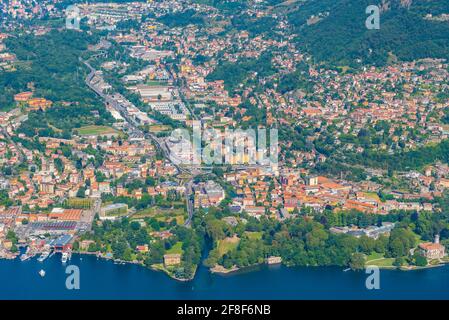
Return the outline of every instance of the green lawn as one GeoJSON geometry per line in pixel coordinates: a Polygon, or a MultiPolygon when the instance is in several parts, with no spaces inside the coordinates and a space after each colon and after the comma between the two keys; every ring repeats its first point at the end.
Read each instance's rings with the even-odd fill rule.
{"type": "Polygon", "coordinates": [[[367,265],[374,265],[380,267],[394,267],[393,264],[393,262],[396,260],[393,258],[382,258],[380,259],[379,259],[371,261],[367,261],[366,264],[367,265]]]}
{"type": "Polygon", "coordinates": [[[380,267],[384,266],[385,267],[392,267],[395,260],[394,258],[386,258],[376,261],[376,265],[378,265],[380,267]]]}
{"type": "Polygon", "coordinates": [[[385,258],[384,255],[385,254],[374,252],[373,253],[366,257],[366,261],[365,265],[375,265],[379,267],[394,267],[392,263],[396,260],[393,258],[385,258]]]}
{"type": "Polygon", "coordinates": [[[110,127],[104,126],[97,126],[93,125],[91,126],[87,126],[76,129],[77,130],[79,135],[100,135],[115,134],[119,133],[116,130],[110,127]]]}
{"type": "Polygon", "coordinates": [[[132,215],[131,219],[140,219],[150,217],[157,219],[159,221],[169,222],[173,219],[176,219],[178,225],[182,225],[185,221],[186,216],[186,212],[185,208],[169,209],[162,209],[158,207],[152,207],[139,211],[132,215]]]}
{"type": "Polygon", "coordinates": [[[139,219],[147,217],[151,217],[155,215],[157,213],[153,212],[155,211],[153,207],[149,208],[148,208],[138,211],[134,214],[133,214],[131,218],[134,219],[139,219]]]}
{"type": "Polygon", "coordinates": [[[167,82],[166,81],[150,80],[149,80],[145,83],[149,86],[166,86],[167,84],[167,82]]]}
{"type": "Polygon", "coordinates": [[[382,253],[372,252],[374,253],[372,253],[368,256],[366,258],[367,261],[378,259],[380,259],[384,257],[382,253]]]}
{"type": "Polygon", "coordinates": [[[165,222],[169,222],[173,219],[176,219],[177,224],[179,225],[183,225],[186,217],[183,215],[176,215],[174,216],[160,216],[156,217],[156,220],[165,222]]]}
{"type": "Polygon", "coordinates": [[[431,265],[439,265],[440,263],[441,262],[437,259],[433,259],[435,260],[432,260],[428,263],[431,265]]]}
{"type": "Polygon", "coordinates": [[[122,217],[127,215],[127,210],[125,211],[123,210],[122,212],[118,211],[114,211],[110,212],[107,213],[106,216],[111,217],[122,217]]]}
{"type": "Polygon", "coordinates": [[[364,196],[368,198],[379,202],[381,201],[377,193],[373,192],[363,192],[364,196]]]}
{"type": "Polygon", "coordinates": [[[182,245],[184,244],[181,242],[177,242],[173,247],[166,251],[166,254],[182,254],[183,252],[182,245]]]}
{"type": "Polygon", "coordinates": [[[149,131],[153,133],[157,133],[171,130],[172,128],[171,126],[165,125],[153,125],[149,127],[149,131]]]}
{"type": "Polygon", "coordinates": [[[236,237],[232,238],[226,238],[222,240],[218,241],[217,245],[219,254],[222,256],[228,252],[234,250],[238,245],[240,241],[240,239],[236,237]]]}
{"type": "Polygon", "coordinates": [[[258,240],[262,239],[263,232],[252,232],[246,231],[245,234],[248,238],[248,239],[253,240],[258,240]]]}

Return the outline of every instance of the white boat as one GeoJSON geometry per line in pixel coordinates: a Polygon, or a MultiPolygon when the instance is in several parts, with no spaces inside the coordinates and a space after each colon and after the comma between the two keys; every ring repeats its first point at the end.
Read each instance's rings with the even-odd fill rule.
{"type": "Polygon", "coordinates": [[[39,272],[39,275],[42,277],[44,277],[46,273],[45,272],[42,268],[39,272]]]}
{"type": "Polygon", "coordinates": [[[39,258],[37,260],[40,262],[42,262],[49,257],[50,253],[48,252],[43,252],[39,258]]]}
{"type": "Polygon", "coordinates": [[[347,269],[342,270],[345,272],[352,270],[351,269],[351,268],[347,268],[347,269]]]}
{"type": "Polygon", "coordinates": [[[67,261],[68,259],[68,254],[67,252],[63,252],[62,255],[62,256],[61,260],[64,265],[67,261]]]}
{"type": "Polygon", "coordinates": [[[30,257],[28,254],[23,254],[20,256],[20,260],[23,261],[25,261],[31,258],[30,257]]]}

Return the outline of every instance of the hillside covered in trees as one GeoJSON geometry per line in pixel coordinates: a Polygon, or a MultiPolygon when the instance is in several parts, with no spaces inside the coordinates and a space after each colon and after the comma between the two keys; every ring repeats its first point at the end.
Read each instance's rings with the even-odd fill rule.
{"type": "Polygon", "coordinates": [[[308,0],[288,16],[298,35],[297,45],[310,52],[316,61],[336,66],[358,66],[367,64],[384,65],[397,59],[406,61],[424,58],[447,58],[449,54],[449,23],[426,18],[431,13],[434,17],[449,12],[449,3],[444,1],[414,0],[410,1],[390,0],[377,1],[361,0],[308,0]],[[365,13],[366,7],[375,4],[381,8],[379,30],[368,30],[364,24],[369,15],[365,13]]]}
{"type": "Polygon", "coordinates": [[[68,30],[61,32],[54,30],[43,36],[37,37],[30,35],[23,35],[8,39],[7,46],[17,57],[18,61],[15,72],[0,71],[0,108],[10,108],[14,103],[13,99],[15,94],[32,89],[35,97],[43,97],[53,102],[53,106],[45,111],[33,111],[29,113],[28,120],[23,123],[20,131],[28,136],[33,136],[37,134],[41,136],[61,136],[60,131],[64,131],[63,137],[67,138],[71,129],[90,124],[102,125],[110,122],[112,118],[102,103],[89,88],[85,85],[84,81],[87,71],[80,58],[89,56],[88,45],[96,42],[100,39],[96,35],[90,36],[86,34],[68,30]],[[97,117],[92,116],[96,113],[97,117]]]}

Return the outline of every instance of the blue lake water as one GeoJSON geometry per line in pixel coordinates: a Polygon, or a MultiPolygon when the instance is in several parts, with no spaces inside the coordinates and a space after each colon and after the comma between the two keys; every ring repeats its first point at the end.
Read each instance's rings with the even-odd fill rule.
{"type": "Polygon", "coordinates": [[[134,265],[118,265],[110,261],[99,260],[95,257],[73,255],[72,260],[66,265],[77,265],[80,269],[80,290],[67,290],[65,284],[67,275],[58,254],[42,263],[34,259],[23,262],[19,260],[0,260],[0,299],[449,299],[449,266],[407,272],[388,270],[380,270],[380,290],[367,290],[365,286],[366,274],[362,272],[343,272],[342,268],[289,268],[282,266],[264,266],[223,276],[211,274],[204,267],[200,267],[194,280],[189,282],[179,282],[171,279],[165,274],[134,265]],[[43,268],[46,272],[45,277],[41,277],[38,273],[43,268]]]}

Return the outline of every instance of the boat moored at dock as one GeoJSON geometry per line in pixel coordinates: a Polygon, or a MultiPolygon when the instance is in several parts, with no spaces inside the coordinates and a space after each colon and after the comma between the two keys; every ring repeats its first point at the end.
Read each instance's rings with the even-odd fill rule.
{"type": "Polygon", "coordinates": [[[44,261],[49,257],[50,253],[51,252],[44,251],[46,252],[43,252],[37,260],[40,262],[43,262],[44,261]]]}

